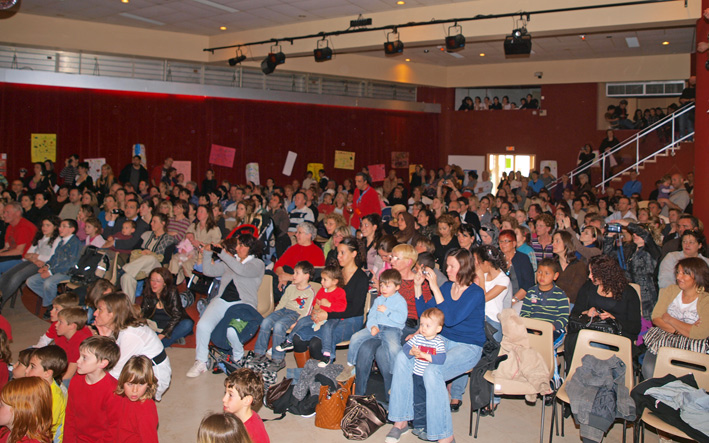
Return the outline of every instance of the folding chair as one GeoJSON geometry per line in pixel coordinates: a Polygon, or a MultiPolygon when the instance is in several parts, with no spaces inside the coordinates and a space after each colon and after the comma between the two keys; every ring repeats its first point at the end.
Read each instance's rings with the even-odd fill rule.
{"type": "MultiPolygon", "coordinates": [[[[628,338],[621,336],[586,329],[579,332],[572,361],[567,378],[556,394],[556,398],[567,404],[571,404],[566,390],[566,386],[568,382],[573,376],[577,368],[582,365],[582,358],[586,355],[592,355],[600,359],[608,359],[615,355],[626,365],[625,384],[629,391],[633,389],[633,375],[632,344],[628,338]],[[590,345],[593,343],[604,345],[611,349],[606,349],[590,345]]],[[[553,437],[553,424],[556,417],[556,404],[554,404],[552,415],[552,428],[550,431],[550,443],[553,437]]],[[[562,404],[561,431],[561,436],[564,437],[564,425],[563,410],[564,406],[562,404]]],[[[623,443],[626,443],[626,434],[627,420],[624,420],[623,439],[623,443]]],[[[558,424],[557,426],[557,436],[558,434],[558,424]]]]}
{"type": "MultiPolygon", "coordinates": [[[[709,355],[675,348],[665,347],[661,347],[658,352],[653,377],[663,377],[669,374],[679,377],[692,373],[697,383],[698,387],[709,390],[709,355]]],[[[668,424],[650,411],[646,409],[643,413],[639,423],[638,432],[642,434],[642,442],[644,443],[644,423],[660,431],[685,439],[692,440],[692,438],[688,436],[682,431],[673,426],[668,424]]],[[[635,442],[639,436],[636,434],[635,442]]]]}

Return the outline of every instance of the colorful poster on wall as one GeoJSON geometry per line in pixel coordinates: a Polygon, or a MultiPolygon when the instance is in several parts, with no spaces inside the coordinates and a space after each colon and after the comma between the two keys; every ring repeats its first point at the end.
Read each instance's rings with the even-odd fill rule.
{"type": "Polygon", "coordinates": [[[413,175],[416,171],[416,167],[424,167],[421,165],[413,164],[409,164],[409,183],[411,180],[413,175]]]}
{"type": "Polygon", "coordinates": [[[213,165],[222,166],[229,168],[233,167],[235,155],[236,150],[233,148],[212,144],[209,159],[209,163],[213,165]]]}
{"type": "Polygon", "coordinates": [[[88,173],[92,178],[95,183],[101,175],[101,170],[102,166],[106,163],[106,158],[88,158],[83,160],[89,164],[89,171],[88,173]]]}
{"type": "Polygon", "coordinates": [[[386,176],[385,168],[385,164],[376,164],[372,165],[369,165],[368,168],[372,181],[373,182],[380,182],[384,180],[386,176]]]}
{"type": "Polygon", "coordinates": [[[192,181],[191,175],[192,161],[180,161],[174,160],[172,165],[176,170],[178,174],[182,173],[184,176],[185,182],[192,181]]]}
{"type": "Polygon", "coordinates": [[[298,154],[292,151],[289,151],[286,158],[282,172],[284,175],[289,176],[292,174],[292,171],[298,154]]]}
{"type": "Polygon", "coordinates": [[[56,162],[56,134],[33,134],[31,136],[31,162],[43,162],[46,160],[51,160],[52,162],[56,162]]]}
{"type": "Polygon", "coordinates": [[[409,168],[409,152],[397,152],[395,151],[391,153],[392,168],[409,168]]]}
{"type": "Polygon", "coordinates": [[[313,179],[319,182],[320,179],[319,172],[322,169],[324,169],[324,165],[321,163],[308,163],[307,167],[307,171],[312,172],[313,176],[313,179]]]}
{"type": "Polygon", "coordinates": [[[346,169],[353,170],[355,161],[355,152],[335,150],[334,167],[337,169],[346,169]]]}
{"type": "Polygon", "coordinates": [[[259,164],[255,162],[251,162],[246,165],[245,170],[247,183],[252,181],[256,185],[260,185],[260,181],[259,164]]]}
{"type": "Polygon", "coordinates": [[[147,155],[146,150],[144,145],[140,144],[134,144],[132,148],[132,156],[140,156],[142,165],[147,168],[147,155]]]}

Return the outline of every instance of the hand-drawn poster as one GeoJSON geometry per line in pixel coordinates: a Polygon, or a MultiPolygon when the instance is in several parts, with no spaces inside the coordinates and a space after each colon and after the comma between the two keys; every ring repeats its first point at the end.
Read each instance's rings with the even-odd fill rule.
{"type": "Polygon", "coordinates": [[[88,174],[92,177],[93,181],[96,182],[100,176],[102,167],[106,162],[106,158],[89,158],[83,160],[89,163],[89,170],[88,174]]]}
{"type": "Polygon", "coordinates": [[[369,172],[372,182],[380,182],[384,180],[386,176],[385,168],[385,164],[376,164],[368,166],[369,172]]]}
{"type": "Polygon", "coordinates": [[[397,152],[395,151],[391,153],[392,163],[392,168],[409,168],[409,152],[397,152]]]}
{"type": "Polygon", "coordinates": [[[222,166],[232,168],[233,166],[235,155],[236,150],[233,148],[212,144],[209,159],[209,163],[213,165],[222,166]]]}
{"type": "Polygon", "coordinates": [[[320,179],[319,172],[322,169],[324,169],[324,165],[321,163],[308,163],[307,167],[307,171],[312,172],[314,180],[319,182],[320,179]]]}
{"type": "Polygon", "coordinates": [[[345,169],[354,170],[355,156],[355,152],[335,150],[335,154],[334,163],[334,167],[338,169],[345,169]]]}
{"type": "Polygon", "coordinates": [[[43,162],[46,160],[50,160],[56,163],[56,134],[31,134],[31,162],[43,162]]]}
{"type": "Polygon", "coordinates": [[[286,158],[282,173],[287,176],[291,176],[293,168],[298,154],[292,151],[289,151],[286,158]]]}
{"type": "Polygon", "coordinates": [[[259,163],[253,162],[247,164],[245,170],[247,183],[252,182],[256,185],[260,185],[259,163]]]}
{"type": "Polygon", "coordinates": [[[133,153],[132,156],[136,156],[137,155],[141,157],[141,164],[145,167],[147,168],[147,155],[146,150],[144,145],[140,144],[134,144],[132,148],[133,153]]]}
{"type": "Polygon", "coordinates": [[[191,161],[178,161],[174,160],[172,166],[176,169],[178,176],[181,172],[184,176],[185,182],[192,181],[191,175],[191,171],[192,163],[191,161]]]}

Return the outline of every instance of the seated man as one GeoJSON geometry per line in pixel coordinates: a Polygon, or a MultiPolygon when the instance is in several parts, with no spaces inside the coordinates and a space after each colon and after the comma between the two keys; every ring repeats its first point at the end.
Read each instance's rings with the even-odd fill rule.
{"type": "Polygon", "coordinates": [[[313,223],[306,221],[301,223],[297,226],[295,234],[296,243],[288,248],[275,264],[272,274],[275,276],[274,281],[274,298],[276,303],[279,301],[283,291],[287,285],[293,280],[293,270],[298,262],[302,260],[308,261],[314,266],[324,266],[325,262],[325,258],[322,249],[313,242],[317,234],[317,229],[313,223]]]}

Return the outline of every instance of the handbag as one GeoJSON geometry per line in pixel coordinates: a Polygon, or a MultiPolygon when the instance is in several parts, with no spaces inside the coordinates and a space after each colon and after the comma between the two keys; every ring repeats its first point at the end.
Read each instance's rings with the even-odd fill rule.
{"type": "Polygon", "coordinates": [[[611,334],[618,335],[622,335],[622,329],[621,324],[612,318],[601,319],[599,316],[590,317],[586,315],[583,314],[579,315],[571,315],[569,319],[568,328],[569,334],[577,333],[581,330],[588,329],[611,334]]]}
{"type": "Polygon", "coordinates": [[[340,425],[343,418],[348,398],[350,395],[354,379],[352,376],[346,383],[341,383],[336,392],[331,394],[329,391],[329,387],[324,385],[320,387],[319,397],[319,401],[316,408],[315,426],[326,429],[340,429],[340,425]]]}
{"type": "Polygon", "coordinates": [[[656,355],[660,347],[668,347],[686,350],[704,354],[709,354],[709,339],[692,339],[679,334],[670,333],[658,327],[653,327],[644,335],[643,340],[650,352],[656,355]]]}
{"type": "Polygon", "coordinates": [[[364,396],[350,395],[347,401],[345,412],[341,422],[341,427],[343,434],[347,439],[360,441],[368,438],[386,423],[387,416],[387,412],[376,400],[375,395],[364,396]]]}

